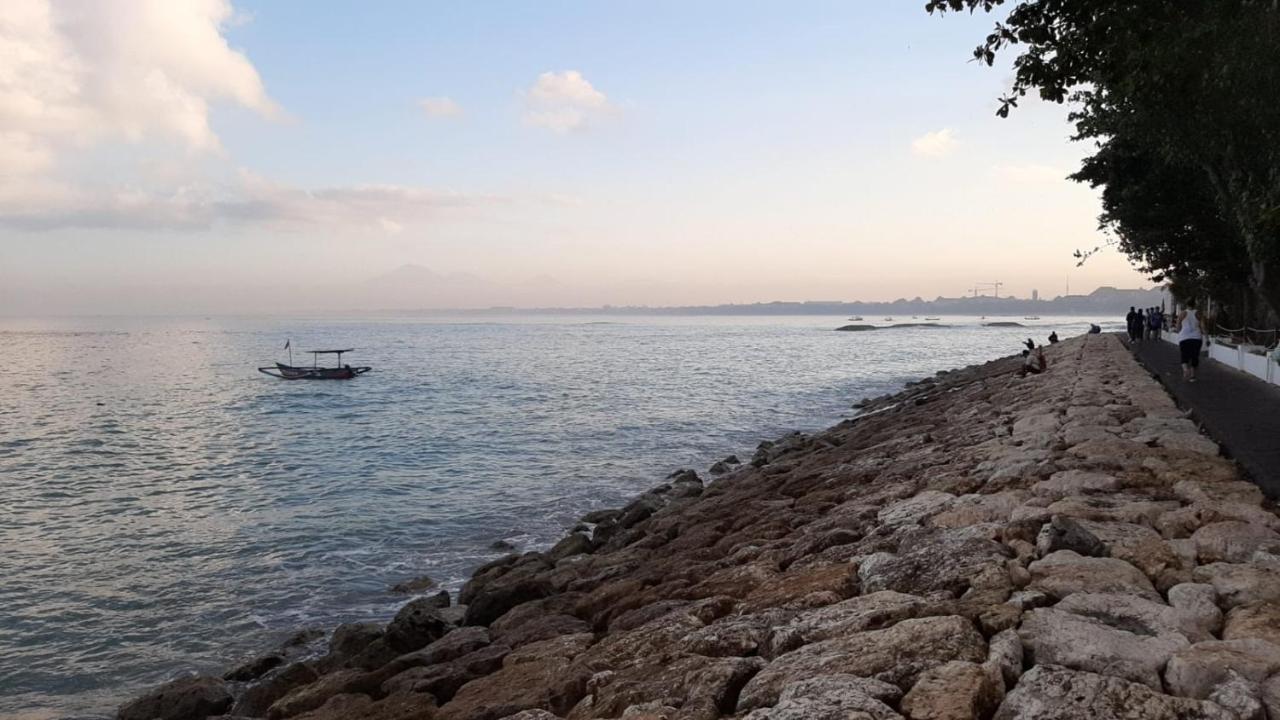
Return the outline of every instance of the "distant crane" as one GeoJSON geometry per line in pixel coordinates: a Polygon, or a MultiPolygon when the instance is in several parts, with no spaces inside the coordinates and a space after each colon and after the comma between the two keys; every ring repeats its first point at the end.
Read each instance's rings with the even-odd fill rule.
{"type": "Polygon", "coordinates": [[[972,290],[974,298],[978,297],[980,292],[985,296],[985,291],[992,290],[995,298],[999,298],[999,293],[1000,289],[1004,283],[1000,282],[991,282],[989,283],[976,283],[972,290]]]}

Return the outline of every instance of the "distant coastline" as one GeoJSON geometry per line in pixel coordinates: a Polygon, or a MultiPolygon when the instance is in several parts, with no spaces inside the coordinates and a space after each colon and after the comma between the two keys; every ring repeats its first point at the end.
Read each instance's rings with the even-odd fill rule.
{"type": "Polygon", "coordinates": [[[843,301],[784,301],[698,306],[657,306],[641,305],[623,306],[522,308],[511,306],[465,309],[386,309],[382,311],[399,314],[442,313],[473,315],[627,315],[668,316],[697,315],[754,316],[811,315],[885,315],[901,318],[914,316],[1078,316],[1123,315],[1129,308],[1158,306],[1167,300],[1167,293],[1160,288],[1142,289],[1123,289],[1101,287],[1086,295],[1066,295],[1047,300],[988,296],[924,299],[920,297],[883,302],[843,301]]]}

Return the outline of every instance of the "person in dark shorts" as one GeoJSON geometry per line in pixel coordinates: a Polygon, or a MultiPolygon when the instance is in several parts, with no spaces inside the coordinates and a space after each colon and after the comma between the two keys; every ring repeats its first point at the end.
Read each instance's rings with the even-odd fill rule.
{"type": "Polygon", "coordinates": [[[1177,327],[1179,348],[1184,380],[1194,384],[1197,380],[1197,372],[1200,354],[1203,345],[1204,329],[1203,320],[1199,314],[1194,301],[1188,301],[1185,308],[1178,318],[1177,327]]]}
{"type": "Polygon", "coordinates": [[[1132,305],[1126,317],[1126,324],[1128,336],[1131,341],[1135,340],[1135,322],[1137,314],[1135,309],[1132,305]]]}

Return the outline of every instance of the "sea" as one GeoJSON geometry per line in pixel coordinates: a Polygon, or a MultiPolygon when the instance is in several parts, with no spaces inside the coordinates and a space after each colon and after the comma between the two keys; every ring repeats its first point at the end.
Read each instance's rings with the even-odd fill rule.
{"type": "Polygon", "coordinates": [[[1104,318],[940,318],[938,327],[898,327],[879,317],[874,332],[833,332],[851,321],[843,317],[735,317],[362,315],[349,317],[164,317],[0,318],[0,666],[0,718],[108,718],[124,699],[184,672],[218,672],[302,629],[387,619],[407,600],[390,586],[422,575],[455,592],[475,567],[502,554],[490,547],[500,539],[522,550],[546,548],[591,509],[616,507],[683,467],[700,471],[731,453],[747,461],[758,442],[795,430],[816,431],[854,414],[852,402],[896,390],[911,379],[1019,352],[1023,339],[1077,335],[1104,318]],[[354,348],[342,362],[374,369],[348,381],[285,381],[257,372],[277,361],[307,363],[314,348],[354,348]],[[1026,327],[988,327],[992,321],[1016,322],[1026,327]]]}

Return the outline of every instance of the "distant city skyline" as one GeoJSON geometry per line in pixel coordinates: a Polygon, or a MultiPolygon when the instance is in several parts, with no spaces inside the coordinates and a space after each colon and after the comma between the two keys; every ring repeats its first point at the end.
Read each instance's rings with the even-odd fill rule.
{"type": "Polygon", "coordinates": [[[1143,287],[1151,284],[1113,249],[1076,268],[1073,250],[1100,245],[1095,192],[1065,179],[1088,149],[1069,142],[1064,108],[1029,101],[1005,121],[993,114],[1010,70],[969,63],[970,49],[989,29],[990,17],[933,19],[914,4],[806,2],[784,6],[660,2],[634,7],[576,2],[534,6],[390,2],[364,7],[319,2],[250,0],[173,2],[14,0],[0,36],[0,312],[160,311],[198,299],[213,310],[289,300],[288,289],[343,288],[414,265],[463,281],[437,297],[447,306],[737,303],[827,297],[872,300],[964,294],[977,283],[1000,281],[1002,294],[1086,292],[1098,286],[1143,287]]]}

